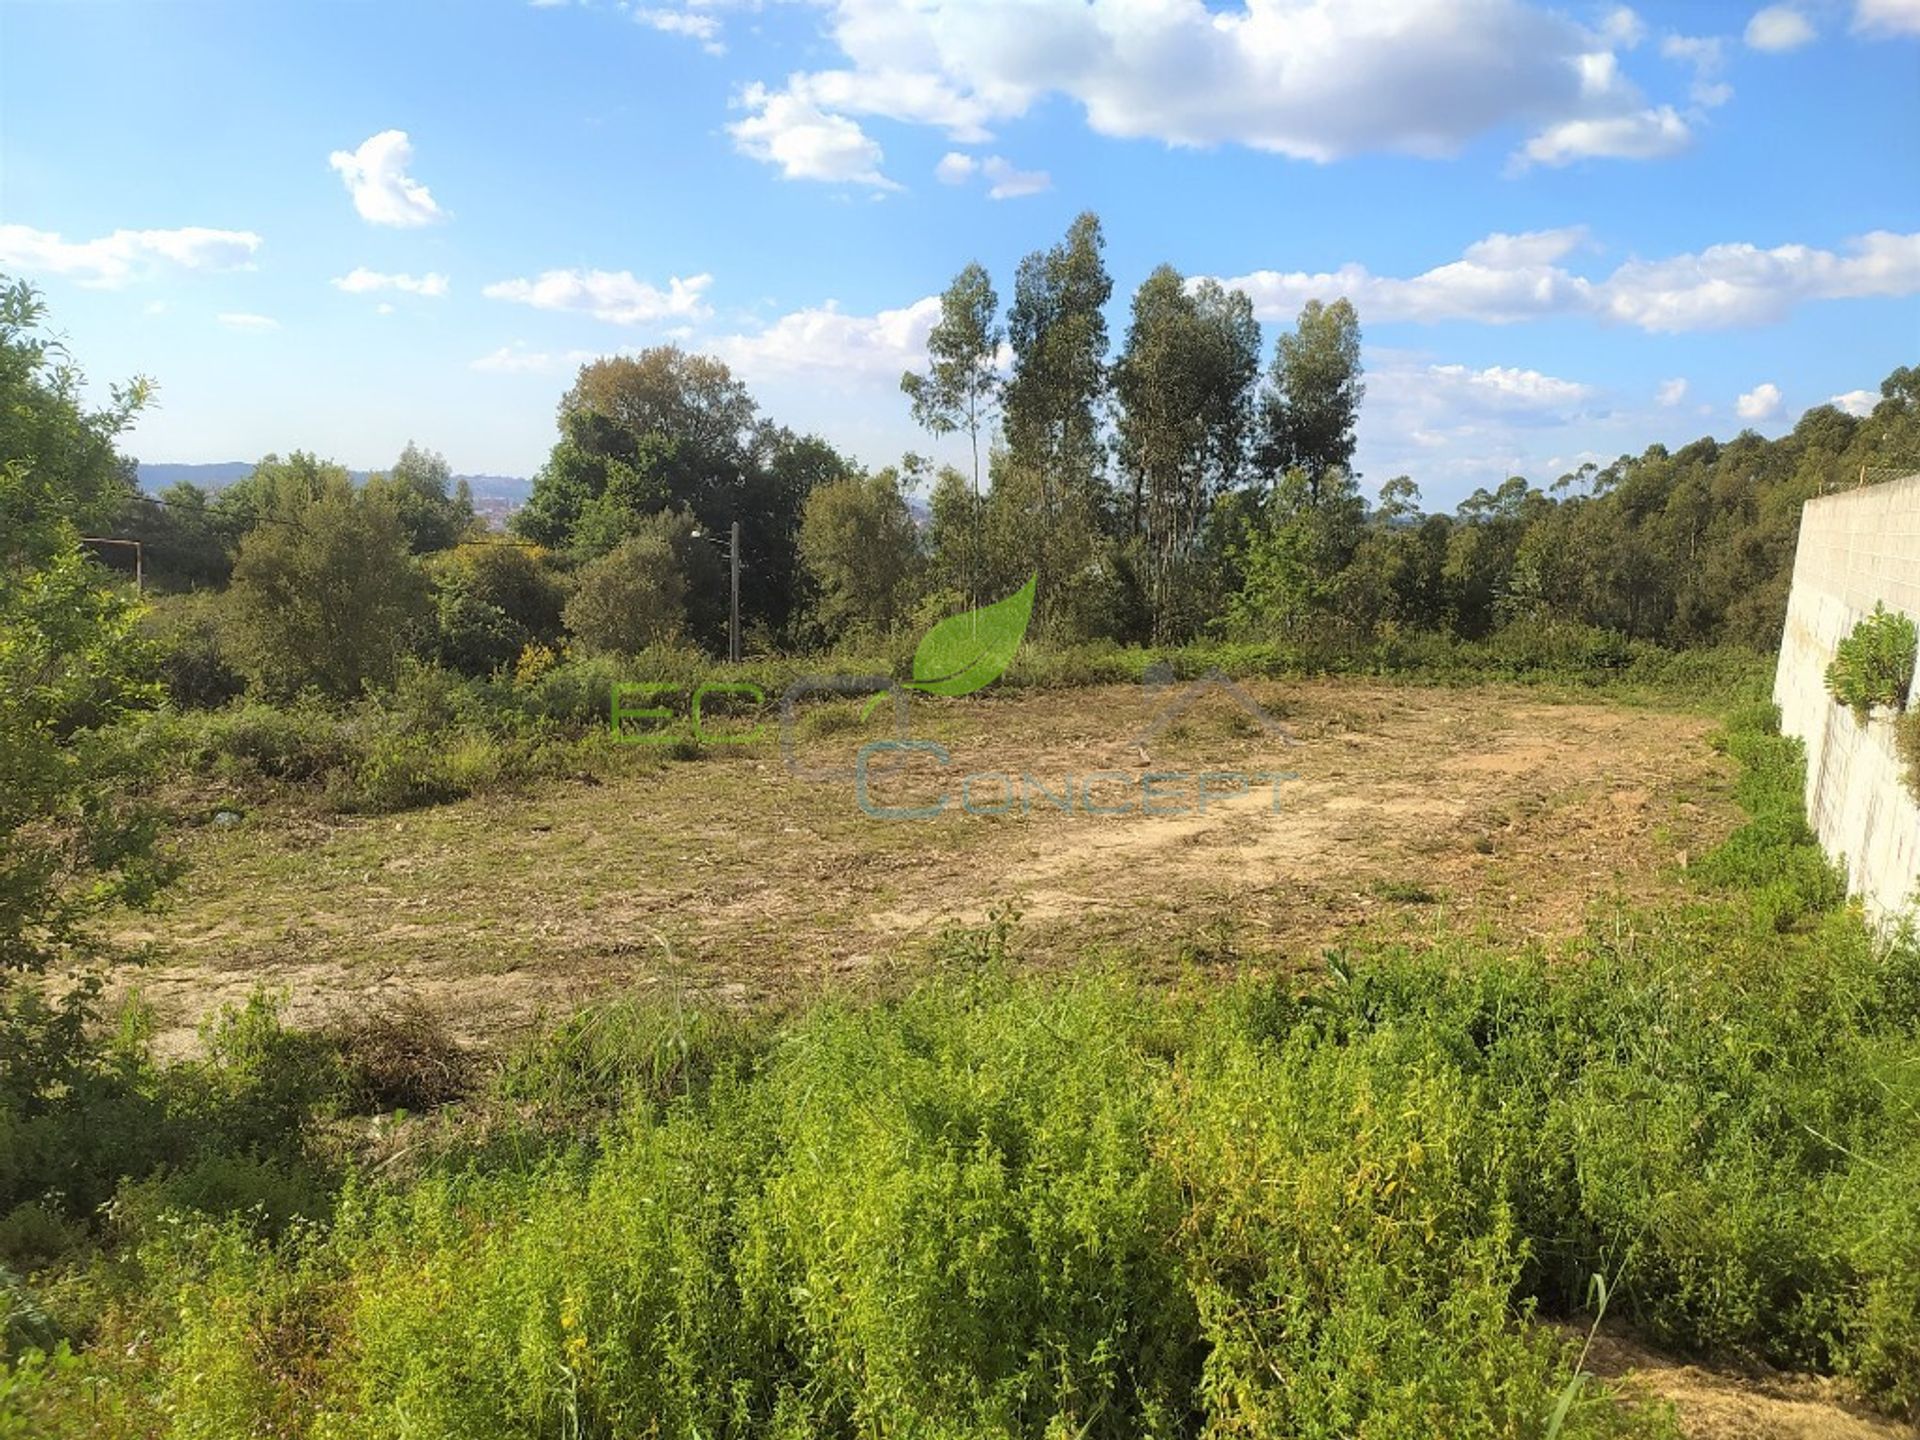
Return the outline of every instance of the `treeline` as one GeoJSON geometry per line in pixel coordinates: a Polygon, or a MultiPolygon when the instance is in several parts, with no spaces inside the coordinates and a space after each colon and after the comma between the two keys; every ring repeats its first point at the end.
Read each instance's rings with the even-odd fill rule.
{"type": "Polygon", "coordinates": [[[726,535],[742,527],[741,609],[750,652],[796,651],[891,634],[1010,592],[1038,573],[1037,635],[1056,641],[1272,643],[1354,656],[1411,635],[1480,640],[1519,620],[1586,627],[1669,646],[1774,646],[1782,622],[1801,503],[1825,490],[1920,469],[1920,367],[1894,370],[1869,417],[1818,406],[1778,441],[1753,434],[1648,450],[1538,484],[1517,475],[1445,512],[1427,512],[1413,477],[1393,476],[1369,499],[1351,465],[1364,390],[1359,319],[1349,301],[1310,302],[1264,360],[1249,298],[1161,265],[1137,289],[1116,354],[1105,313],[1113,293],[1098,217],[1082,214],[1058,244],[1021,261],[1005,312],[988,272],[969,264],[944,292],[925,370],[901,378],[910,412],[933,436],[965,435],[972,462],[935,472],[919,457],[868,473],[823,441],[774,424],[722,362],[667,346],[586,364],[559,404],[559,437],[508,537],[483,533],[443,460],[410,446],[391,471],[356,489],[343,469],[296,452],[213,497],[182,483],[155,500],[129,495],[113,533],[145,542],[148,574],[158,588],[230,590],[187,625],[211,647],[220,627],[228,679],[349,694],[389,677],[408,654],[483,676],[564,653],[629,653],[664,643],[722,650],[727,632],[726,535]],[[915,491],[929,496],[924,525],[909,509],[915,491]]]}

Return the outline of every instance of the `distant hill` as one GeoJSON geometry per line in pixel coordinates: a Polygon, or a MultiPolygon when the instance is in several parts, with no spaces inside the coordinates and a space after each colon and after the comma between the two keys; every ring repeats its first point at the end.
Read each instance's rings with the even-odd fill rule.
{"type": "MultiPolygon", "coordinates": [[[[250,475],[255,467],[252,462],[158,463],[141,461],[137,465],[138,483],[147,493],[156,493],[177,482],[186,481],[210,492],[216,492],[250,475]]],[[[476,500],[503,502],[508,509],[524,504],[530,493],[531,481],[525,478],[500,475],[480,474],[453,477],[456,481],[465,479],[476,500]]],[[[372,471],[349,471],[355,483],[363,483],[372,471]]]]}
{"type": "Polygon", "coordinates": [[[186,481],[208,491],[216,491],[247,477],[255,468],[252,462],[221,462],[194,464],[151,463],[142,461],[137,464],[138,483],[142,489],[150,493],[157,493],[175,483],[186,481]]]}

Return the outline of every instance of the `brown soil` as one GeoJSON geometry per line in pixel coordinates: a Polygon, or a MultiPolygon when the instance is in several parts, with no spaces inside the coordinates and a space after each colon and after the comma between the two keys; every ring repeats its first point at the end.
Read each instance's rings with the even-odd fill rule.
{"type": "Polygon", "coordinates": [[[1627,1397],[1669,1403],[1686,1440],[1912,1440],[1917,1430],[1879,1415],[1860,1402],[1841,1381],[1766,1370],[1734,1371],[1710,1370],[1668,1359],[1632,1342],[1600,1336],[1588,1357],[1588,1368],[1601,1377],[1618,1382],[1627,1397]]]}
{"type": "MultiPolygon", "coordinates": [[[[950,804],[930,821],[879,820],[860,810],[853,783],[795,779],[771,740],[661,767],[611,767],[600,783],[557,782],[520,797],[486,797],[391,817],[344,818],[270,806],[234,829],[196,831],[187,847],[194,868],[169,913],[132,920],[123,938],[153,941],[159,958],[136,981],[158,1013],[163,1047],[188,1045],[197,1017],[264,984],[285,990],[292,1018],[309,1023],[410,991],[439,1008],[468,1040],[483,1042],[607,990],[665,984],[742,1001],[785,998],[906,965],[949,925],[978,925],[994,910],[1017,910],[1020,953],[1045,964],[1106,948],[1163,963],[1309,962],[1358,927],[1421,939],[1443,928],[1481,930],[1513,945],[1576,932],[1597,905],[1648,898],[1734,824],[1726,761],[1706,744],[1713,723],[1697,716],[1598,704],[1545,704],[1527,691],[1312,682],[1247,687],[1292,738],[1270,735],[1227,694],[1211,694],[1140,744],[1171,697],[1132,687],[915,702],[913,730],[949,748],[944,771],[924,756],[875,760],[870,796],[881,805],[950,804]],[[1118,805],[1132,784],[1133,814],[1062,813],[1043,798],[999,816],[964,813],[960,777],[985,771],[1025,777],[1058,796],[1074,777],[1121,771],[1093,787],[1093,803],[1118,805]],[[1283,782],[1210,780],[1203,814],[1194,777],[1202,771],[1296,772],[1283,782]],[[1140,814],[1137,777],[1172,772],[1188,778],[1156,782],[1155,814],[1140,814]]],[[[809,768],[847,764],[874,724],[803,741],[799,757],[809,768]]],[[[1002,791],[984,780],[974,787],[975,809],[992,807],[1002,791]]]]}

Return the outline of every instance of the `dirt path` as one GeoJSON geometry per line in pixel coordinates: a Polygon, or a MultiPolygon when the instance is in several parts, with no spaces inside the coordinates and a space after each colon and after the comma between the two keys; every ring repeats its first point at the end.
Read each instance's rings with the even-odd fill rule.
{"type": "Polygon", "coordinates": [[[1873,1413],[1837,1381],[1782,1372],[1738,1373],[1708,1369],[1667,1359],[1630,1341],[1597,1338],[1587,1365],[1596,1375],[1619,1382],[1626,1394],[1671,1403],[1682,1434],[1689,1440],[1913,1440],[1917,1430],[1873,1413]]]}

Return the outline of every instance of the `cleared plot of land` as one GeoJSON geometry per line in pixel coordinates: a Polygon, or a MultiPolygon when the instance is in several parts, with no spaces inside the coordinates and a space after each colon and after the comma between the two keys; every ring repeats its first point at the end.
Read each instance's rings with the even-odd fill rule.
{"type": "MultiPolygon", "coordinates": [[[[264,983],[287,991],[291,1018],[308,1023],[400,993],[420,994],[470,1039],[487,1041],[614,989],[661,984],[737,1000],[785,999],[910,967],[945,927],[1017,910],[1020,953],[1044,964],[1103,948],[1167,964],[1309,963],[1356,926],[1417,938],[1441,925],[1483,927],[1505,944],[1573,932],[1597,905],[1650,896],[1735,824],[1727,762],[1708,746],[1714,723],[1700,716],[1600,703],[1552,704],[1523,689],[1446,690],[1334,681],[1246,686],[1292,740],[1271,734],[1227,693],[1210,693],[1142,741],[1180,691],[1123,687],[912,702],[911,734],[946,747],[946,767],[926,755],[875,757],[869,799],[877,806],[947,806],[934,819],[881,820],[860,809],[854,781],[796,779],[773,736],[662,765],[640,747],[621,752],[598,776],[384,818],[322,817],[295,806],[267,807],[230,830],[197,830],[187,844],[193,870],[169,912],[131,921],[125,937],[154,940],[160,957],[136,982],[158,1010],[164,1046],[185,1044],[197,1016],[264,983]],[[1001,815],[966,814],[959,800],[968,774],[1005,774],[1034,796],[1001,815]],[[1200,772],[1294,773],[1288,781],[1209,779],[1202,813],[1200,772]],[[1141,813],[1141,779],[1155,780],[1153,814],[1141,813]],[[1043,798],[1073,789],[1072,814],[1043,798]]],[[[886,733],[882,715],[862,726],[855,701],[806,714],[796,756],[807,770],[850,767],[860,742],[886,733]]],[[[983,779],[970,790],[976,810],[1003,800],[1001,782],[983,779]]]]}

